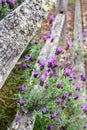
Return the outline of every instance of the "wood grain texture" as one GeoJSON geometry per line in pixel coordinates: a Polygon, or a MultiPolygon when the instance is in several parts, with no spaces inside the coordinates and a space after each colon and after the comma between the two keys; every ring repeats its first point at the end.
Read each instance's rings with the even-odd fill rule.
{"type": "Polygon", "coordinates": [[[2,87],[4,83],[11,71],[14,67],[16,63],[22,54],[29,43],[29,42],[35,33],[38,27],[37,28],[38,23],[39,25],[43,19],[47,16],[48,12],[49,9],[50,11],[50,6],[48,10],[45,10],[44,4],[43,1],[39,0],[27,0],[23,3],[16,9],[11,13],[7,15],[4,19],[0,21],[0,88],[2,87]]]}

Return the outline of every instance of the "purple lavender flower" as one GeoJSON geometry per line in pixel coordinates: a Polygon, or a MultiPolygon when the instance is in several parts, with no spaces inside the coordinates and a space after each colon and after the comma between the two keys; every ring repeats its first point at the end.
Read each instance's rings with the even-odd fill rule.
{"type": "Polygon", "coordinates": [[[34,78],[37,78],[38,74],[38,73],[34,68],[33,74],[34,78]]]}
{"type": "Polygon", "coordinates": [[[49,33],[45,35],[47,36],[45,37],[50,38],[51,36],[51,34],[49,33]]]}
{"type": "Polygon", "coordinates": [[[5,1],[6,0],[1,0],[2,7],[3,5],[4,7],[5,1]]]}
{"type": "Polygon", "coordinates": [[[26,62],[23,62],[22,65],[22,69],[25,70],[27,66],[26,62]]]}
{"type": "Polygon", "coordinates": [[[87,104],[85,104],[83,108],[83,112],[86,113],[87,113],[87,104]]]}
{"type": "Polygon", "coordinates": [[[62,120],[59,116],[58,119],[59,124],[62,120]]]}
{"type": "Polygon", "coordinates": [[[58,106],[59,105],[62,104],[63,101],[60,97],[57,101],[58,106]]]}
{"type": "Polygon", "coordinates": [[[53,55],[51,59],[53,60],[51,61],[56,61],[57,56],[55,55],[53,55]]]}
{"type": "Polygon", "coordinates": [[[67,45],[66,50],[68,50],[73,44],[71,40],[69,39],[67,39],[67,45]]]}
{"type": "Polygon", "coordinates": [[[55,62],[57,57],[54,55],[53,54],[52,58],[48,59],[48,67],[52,69],[55,68],[55,62]]]}
{"type": "Polygon", "coordinates": [[[15,118],[16,121],[20,120],[19,119],[19,115],[16,115],[15,118]]]}
{"type": "Polygon", "coordinates": [[[83,128],[86,129],[87,129],[87,124],[85,124],[83,128]]]}
{"type": "Polygon", "coordinates": [[[47,72],[51,72],[53,70],[50,68],[48,68],[47,72]]]}
{"type": "Polygon", "coordinates": [[[21,98],[19,101],[19,103],[21,106],[24,105],[24,99],[21,98]]]}
{"type": "Polygon", "coordinates": [[[68,94],[64,94],[62,97],[63,101],[64,100],[68,98],[68,94]]]}
{"type": "Polygon", "coordinates": [[[50,15],[50,24],[53,22],[55,18],[54,15],[50,15]]]}
{"type": "Polygon", "coordinates": [[[76,89],[78,91],[82,90],[81,89],[81,86],[77,86],[76,89]]]}
{"type": "Polygon", "coordinates": [[[32,64],[27,64],[27,67],[30,68],[31,68],[32,64]]]}
{"type": "Polygon", "coordinates": [[[72,96],[72,92],[69,92],[68,96],[72,96]]]}
{"type": "Polygon", "coordinates": [[[85,74],[82,74],[81,76],[81,80],[84,81],[86,81],[86,77],[85,74]]]}
{"type": "Polygon", "coordinates": [[[84,30],[82,33],[83,37],[87,36],[86,35],[86,32],[84,30]]]}
{"type": "Polygon", "coordinates": [[[9,3],[10,8],[13,8],[15,3],[15,0],[7,0],[8,5],[9,3]]]}
{"type": "Polygon", "coordinates": [[[46,114],[47,110],[45,107],[42,109],[42,114],[46,114]]]}
{"type": "Polygon", "coordinates": [[[43,70],[47,63],[45,62],[47,61],[39,61],[39,63],[41,66],[40,65],[40,70],[43,70]]]}
{"type": "Polygon", "coordinates": [[[63,104],[62,109],[66,109],[66,107],[68,106],[64,105],[63,104]]]}
{"type": "Polygon", "coordinates": [[[24,57],[26,61],[29,60],[29,61],[33,61],[35,59],[31,56],[27,55],[24,57]]]}
{"type": "Polygon", "coordinates": [[[43,40],[46,41],[47,39],[46,35],[45,37],[44,35],[43,40]]]}
{"type": "Polygon", "coordinates": [[[49,125],[47,129],[49,130],[53,130],[54,128],[53,124],[52,126],[51,124],[50,127],[49,125]]]}
{"type": "Polygon", "coordinates": [[[40,80],[40,84],[42,87],[45,81],[47,76],[46,73],[43,73],[40,80]]]}
{"type": "Polygon", "coordinates": [[[50,34],[52,31],[52,26],[50,29],[50,34]]]}
{"type": "Polygon", "coordinates": [[[55,37],[51,35],[50,40],[51,38],[51,42],[53,42],[55,38],[55,37]]]}
{"type": "Polygon", "coordinates": [[[50,79],[54,74],[54,72],[52,71],[50,71],[49,75],[50,79]]]}
{"type": "Polygon", "coordinates": [[[56,52],[57,56],[58,55],[63,51],[62,47],[58,47],[57,51],[56,52]]]}
{"type": "Polygon", "coordinates": [[[67,68],[65,68],[65,74],[68,76],[70,76],[72,73],[71,69],[67,68]]]}
{"type": "Polygon", "coordinates": [[[30,60],[31,57],[28,55],[27,54],[24,58],[26,59],[24,60],[30,60]]]}
{"type": "Polygon", "coordinates": [[[30,60],[30,61],[34,61],[34,59],[31,55],[30,60]]]}
{"type": "Polygon", "coordinates": [[[55,77],[59,77],[59,72],[55,72],[54,75],[55,77]]]}
{"type": "Polygon", "coordinates": [[[26,86],[24,84],[18,89],[21,91],[25,91],[26,90],[26,86]]]}
{"type": "Polygon", "coordinates": [[[55,113],[51,114],[50,118],[51,116],[51,119],[55,118],[57,114],[56,115],[56,111],[55,113]]]}
{"type": "Polygon", "coordinates": [[[50,85],[50,83],[47,83],[45,87],[47,89],[50,85]]]}
{"type": "Polygon", "coordinates": [[[58,67],[60,64],[60,63],[55,61],[54,64],[54,68],[58,67]]]}
{"type": "Polygon", "coordinates": [[[47,71],[44,71],[43,74],[44,75],[47,77],[48,73],[47,71]]]}
{"type": "Polygon", "coordinates": [[[61,82],[58,82],[57,87],[58,89],[63,88],[63,86],[61,82]]]}
{"type": "Polygon", "coordinates": [[[54,66],[54,62],[51,60],[49,60],[48,63],[48,67],[52,68],[53,70],[54,66]]]}
{"type": "Polygon", "coordinates": [[[80,94],[76,94],[74,98],[76,101],[80,96],[80,94]]]}

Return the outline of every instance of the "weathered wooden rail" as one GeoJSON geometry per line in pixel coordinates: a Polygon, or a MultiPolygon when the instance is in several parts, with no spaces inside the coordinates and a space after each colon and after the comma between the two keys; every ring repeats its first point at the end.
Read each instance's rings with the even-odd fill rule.
{"type": "MultiPolygon", "coordinates": [[[[29,42],[29,41],[35,33],[38,23],[42,21],[44,17],[48,14],[48,11],[46,7],[45,11],[43,8],[41,8],[43,5],[43,1],[37,0],[33,0],[32,2],[28,0],[28,1],[25,2],[12,13],[10,14],[4,19],[0,22],[0,30],[1,28],[0,37],[0,48],[1,46],[0,53],[0,86],[1,88],[3,84],[19,58],[27,46],[29,42]]],[[[51,43],[49,38],[46,43],[42,49],[38,58],[38,59],[42,59],[46,60],[49,56],[51,56],[55,53],[58,46],[59,41],[62,34],[63,34],[63,39],[65,39],[66,31],[66,20],[67,12],[68,0],[56,0],[56,16],[55,20],[53,24],[53,29],[52,34],[55,38],[56,39],[52,42],[51,43]]],[[[81,82],[79,82],[81,73],[85,73],[84,66],[84,62],[83,64],[82,60],[78,61],[78,54],[77,52],[79,48],[80,47],[82,47],[82,30],[81,15],[80,0],[76,0],[76,6],[75,11],[76,11],[75,15],[74,34],[74,43],[75,47],[78,42],[81,44],[79,45],[77,51],[76,49],[73,55],[71,52],[73,61],[76,57],[78,62],[72,62],[72,59],[71,61],[74,66],[73,72],[76,73],[77,71],[78,75],[78,79],[76,81],[76,85],[80,84],[84,84],[81,82]],[[80,64],[80,68],[79,66],[80,64]]],[[[29,113],[24,112],[20,112],[19,117],[21,118],[17,122],[14,120],[10,129],[9,127],[8,130],[13,130],[11,129],[18,130],[33,130],[34,125],[36,117],[29,113]],[[27,121],[27,125],[26,123],[27,121]]],[[[84,92],[82,96],[81,101],[83,100],[85,103],[86,98],[85,89],[84,87],[84,92]]],[[[35,65],[39,70],[38,63],[35,64],[35,65]]],[[[33,91],[36,91],[36,86],[35,86],[33,91]]],[[[31,81],[33,77],[31,75],[31,81]]]]}
{"type": "Polygon", "coordinates": [[[38,27],[38,24],[40,24],[42,20],[46,17],[51,6],[48,9],[47,7],[53,2],[49,1],[49,3],[46,3],[46,1],[44,0],[44,2],[40,0],[26,0],[26,1],[11,13],[6,17],[2,20],[0,22],[0,88],[2,87],[4,83],[11,71],[22,54],[29,43],[29,42],[35,33],[38,27]],[[45,3],[46,5],[44,8],[45,3]]]}

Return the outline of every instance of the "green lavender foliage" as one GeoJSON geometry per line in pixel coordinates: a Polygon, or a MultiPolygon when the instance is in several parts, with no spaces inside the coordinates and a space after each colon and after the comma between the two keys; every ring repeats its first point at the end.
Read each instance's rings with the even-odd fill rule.
{"type": "Polygon", "coordinates": [[[11,9],[10,10],[9,5],[6,1],[3,6],[1,4],[0,7],[0,20],[2,20],[6,15],[7,17],[7,13],[8,14],[20,5],[24,0],[15,0],[15,4],[13,8],[11,9]]]}
{"type": "MultiPolygon", "coordinates": [[[[69,77],[65,77],[64,69],[60,67],[56,67],[58,68],[54,69],[54,72],[58,71],[59,73],[59,77],[52,76],[54,77],[49,78],[49,74],[48,73],[48,77],[43,87],[39,85],[40,83],[40,78],[42,74],[47,68],[47,65],[42,72],[40,71],[38,76],[39,77],[35,79],[35,78],[33,79],[32,84],[26,84],[27,86],[27,90],[24,92],[19,93],[18,98],[19,101],[20,97],[24,99],[25,103],[24,106],[20,107],[19,103],[17,106],[23,110],[27,110],[26,109],[31,113],[35,114],[37,118],[36,123],[34,129],[35,130],[39,128],[41,129],[39,130],[44,130],[48,127],[47,126],[51,124],[55,126],[55,129],[59,128],[59,129],[63,127],[66,128],[68,129],[66,130],[73,130],[82,129],[84,124],[85,124],[85,120],[84,123],[79,123],[82,122],[81,116],[81,112],[82,112],[81,108],[83,105],[83,103],[78,100],[75,100],[74,98],[76,94],[81,93],[84,91],[77,92],[72,84],[72,82],[70,78],[69,77]],[[66,104],[67,108],[65,109],[61,112],[57,112],[59,108],[60,110],[62,106],[61,105],[57,105],[57,99],[62,97],[63,95],[63,94],[71,92],[72,90],[73,94],[70,98],[70,101],[66,100],[63,101],[63,105],[66,104]],[[59,89],[57,87],[57,83],[61,81],[64,87],[65,88],[59,89]],[[57,114],[56,118],[52,119],[50,117],[51,114],[53,113],[56,112],[57,114]],[[45,106],[47,109],[47,113],[43,115],[42,112],[42,110],[45,106]],[[46,83],[50,83],[50,85],[48,89],[45,88],[46,83]],[[57,119],[59,117],[61,117],[62,120],[60,124],[57,119]],[[38,86],[38,91],[34,90],[35,89],[32,88],[36,86],[38,86]],[[31,90],[33,89],[33,91],[31,90]]],[[[57,59],[58,62],[59,58],[59,56],[57,59]]],[[[27,74],[27,71],[26,72],[27,74]]],[[[26,78],[27,80],[27,77],[26,78]]]]}
{"type": "Polygon", "coordinates": [[[0,20],[6,16],[10,11],[9,6],[6,2],[3,6],[4,7],[0,7],[0,20]]]}

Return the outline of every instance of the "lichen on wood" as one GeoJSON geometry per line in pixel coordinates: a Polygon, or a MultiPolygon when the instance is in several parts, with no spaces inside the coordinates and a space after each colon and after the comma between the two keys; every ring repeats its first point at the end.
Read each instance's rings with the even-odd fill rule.
{"type": "MultiPolygon", "coordinates": [[[[43,1],[39,0],[27,0],[24,2],[16,9],[11,13],[7,15],[4,19],[0,21],[0,88],[2,87],[9,74],[22,54],[29,43],[29,42],[35,33],[38,27],[37,28],[38,23],[39,25],[43,19],[47,16],[48,12],[47,11],[49,10],[45,10],[44,4],[43,1]]],[[[50,6],[49,9],[51,8],[50,6]]]]}

